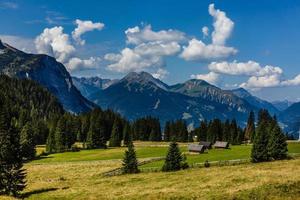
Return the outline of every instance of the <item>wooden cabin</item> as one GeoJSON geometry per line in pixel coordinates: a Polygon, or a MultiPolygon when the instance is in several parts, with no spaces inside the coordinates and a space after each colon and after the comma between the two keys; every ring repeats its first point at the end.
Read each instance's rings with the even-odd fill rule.
{"type": "Polygon", "coordinates": [[[189,152],[202,153],[205,151],[205,147],[203,145],[195,144],[189,144],[188,147],[189,152]]]}
{"type": "Polygon", "coordinates": [[[212,143],[210,142],[205,141],[201,141],[200,140],[199,145],[203,145],[206,149],[211,149],[212,147],[212,143]]]}
{"type": "Polygon", "coordinates": [[[219,148],[228,149],[229,147],[229,143],[228,142],[220,141],[216,141],[214,145],[214,148],[219,148]]]}

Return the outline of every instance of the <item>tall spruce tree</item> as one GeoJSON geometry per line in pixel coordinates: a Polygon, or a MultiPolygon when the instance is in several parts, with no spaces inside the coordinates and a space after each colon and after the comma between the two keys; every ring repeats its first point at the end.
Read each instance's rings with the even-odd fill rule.
{"type": "Polygon", "coordinates": [[[255,112],[251,111],[248,118],[247,125],[245,131],[245,139],[248,140],[253,141],[255,134],[255,118],[254,113],[255,112]]]}
{"type": "Polygon", "coordinates": [[[4,98],[0,96],[0,194],[11,195],[17,197],[22,190],[26,187],[26,183],[25,179],[26,177],[26,173],[24,169],[23,170],[22,156],[18,134],[15,128],[11,124],[11,118],[8,113],[10,113],[6,109],[6,105],[4,105],[4,98]]]}
{"type": "Polygon", "coordinates": [[[119,147],[121,146],[121,142],[120,135],[122,135],[121,132],[121,126],[120,121],[119,119],[115,119],[113,126],[112,131],[111,137],[109,141],[109,146],[112,147],[119,147]]]}
{"type": "Polygon", "coordinates": [[[165,162],[162,168],[162,171],[176,171],[181,169],[183,159],[179,148],[177,143],[174,141],[172,142],[171,142],[168,150],[167,155],[165,159],[165,162]]]}
{"type": "Polygon", "coordinates": [[[49,134],[47,139],[46,148],[46,152],[49,153],[54,153],[55,151],[55,129],[53,128],[54,129],[50,129],[49,134]]]}
{"type": "Polygon", "coordinates": [[[272,129],[271,130],[270,136],[267,148],[268,150],[269,157],[275,160],[279,160],[287,158],[287,148],[286,137],[277,123],[276,123],[272,129]]]}
{"type": "Polygon", "coordinates": [[[201,121],[199,129],[198,127],[195,132],[197,136],[197,140],[200,141],[206,141],[207,139],[207,129],[208,129],[207,125],[207,121],[206,120],[202,120],[204,121],[201,121]]]}
{"type": "Polygon", "coordinates": [[[123,130],[123,144],[124,146],[128,146],[131,140],[132,140],[131,131],[130,125],[128,121],[125,125],[124,129],[123,130]]]}
{"type": "Polygon", "coordinates": [[[171,130],[169,129],[171,129],[170,125],[170,121],[167,121],[165,125],[164,132],[164,141],[170,141],[171,130]]]}
{"type": "Polygon", "coordinates": [[[55,142],[55,152],[62,152],[66,150],[67,149],[66,140],[66,132],[65,134],[66,128],[66,122],[64,117],[61,117],[58,122],[57,125],[55,132],[54,138],[55,142]]]}
{"type": "Polygon", "coordinates": [[[252,162],[259,162],[268,161],[269,159],[268,149],[267,149],[269,137],[268,134],[268,125],[266,121],[261,123],[257,127],[254,139],[252,148],[251,155],[252,162]]]}
{"type": "Polygon", "coordinates": [[[30,124],[31,123],[26,123],[24,127],[22,129],[20,135],[20,143],[22,155],[23,158],[27,160],[30,160],[34,158],[36,153],[35,146],[34,135],[33,130],[30,124]]]}
{"type": "Polygon", "coordinates": [[[123,165],[123,173],[128,174],[139,173],[137,157],[136,158],[136,153],[134,149],[134,146],[132,141],[129,141],[128,148],[125,152],[125,153],[122,165],[123,165]]]}

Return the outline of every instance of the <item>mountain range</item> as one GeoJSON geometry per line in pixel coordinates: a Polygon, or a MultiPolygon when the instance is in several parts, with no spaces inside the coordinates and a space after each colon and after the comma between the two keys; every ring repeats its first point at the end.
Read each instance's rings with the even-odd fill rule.
{"type": "Polygon", "coordinates": [[[46,55],[38,54],[28,54],[6,44],[0,41],[0,72],[11,77],[15,77],[23,79],[30,79],[35,81],[49,90],[53,94],[55,95],[63,106],[65,110],[74,113],[86,112],[97,106],[95,104],[89,101],[84,97],[81,94],[78,90],[73,84],[72,79],[70,75],[64,66],[64,65],[56,61],[55,58],[46,55]]]}
{"type": "Polygon", "coordinates": [[[215,118],[219,118],[223,120],[228,119],[237,119],[240,125],[245,125],[249,112],[252,110],[256,112],[262,108],[266,108],[273,114],[278,114],[279,112],[272,104],[268,102],[251,95],[248,91],[240,88],[232,91],[228,90],[223,90],[203,80],[192,79],[185,82],[173,85],[169,85],[155,78],[146,72],[132,72],[120,80],[103,80],[93,77],[88,81],[89,78],[80,79],[74,77],[73,79],[76,84],[85,95],[85,97],[97,104],[102,108],[110,108],[120,113],[130,119],[135,119],[140,117],[149,115],[159,117],[162,123],[168,120],[175,119],[183,119],[187,121],[190,126],[198,125],[201,120],[205,119],[209,120],[215,118]],[[98,87],[96,83],[102,82],[109,83],[107,87],[98,87]],[[85,92],[90,91],[90,93],[85,92]]]}
{"type": "Polygon", "coordinates": [[[292,134],[298,135],[300,124],[300,103],[295,103],[289,106],[289,102],[276,102],[273,104],[254,96],[246,90],[242,88],[231,90],[224,90],[209,83],[203,80],[192,79],[185,82],[173,85],[169,85],[154,77],[150,74],[146,72],[131,72],[123,78],[118,80],[103,79],[99,77],[83,78],[71,77],[69,73],[63,65],[50,56],[39,54],[29,54],[19,50],[0,41],[0,72],[9,76],[24,79],[30,79],[35,81],[50,91],[59,101],[66,110],[73,113],[77,113],[86,112],[94,108],[99,106],[104,109],[111,108],[131,120],[148,115],[158,117],[163,124],[168,120],[182,119],[186,120],[190,127],[197,126],[202,119],[210,120],[214,118],[218,118],[222,120],[231,119],[236,119],[240,125],[245,126],[250,110],[256,112],[262,108],[268,109],[272,115],[277,115],[284,128],[292,134]]]}

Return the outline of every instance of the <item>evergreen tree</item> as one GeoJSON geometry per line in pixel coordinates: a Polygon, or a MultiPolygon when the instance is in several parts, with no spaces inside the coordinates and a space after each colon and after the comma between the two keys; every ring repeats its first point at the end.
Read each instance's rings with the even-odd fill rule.
{"type": "Polygon", "coordinates": [[[246,140],[250,140],[253,141],[255,133],[255,120],[254,113],[255,112],[251,111],[248,118],[247,125],[245,131],[245,138],[246,140]]]}
{"type": "Polygon", "coordinates": [[[223,126],[223,135],[222,140],[227,142],[231,142],[231,126],[229,120],[226,120],[223,126]]]}
{"type": "Polygon", "coordinates": [[[8,113],[9,113],[4,105],[4,98],[0,96],[0,194],[11,195],[17,197],[21,191],[25,188],[26,184],[25,178],[26,176],[25,170],[21,168],[23,168],[22,157],[19,138],[16,129],[11,124],[11,118],[8,113]]]}
{"type": "Polygon", "coordinates": [[[238,133],[238,127],[236,121],[237,120],[232,120],[231,124],[230,125],[230,137],[231,135],[230,143],[233,144],[240,144],[238,140],[239,139],[238,136],[239,136],[238,133]]]}
{"type": "Polygon", "coordinates": [[[199,128],[196,128],[195,132],[197,136],[198,141],[206,141],[207,139],[207,129],[208,129],[207,125],[207,121],[205,120],[203,121],[201,121],[200,126],[199,128]]]}
{"type": "Polygon", "coordinates": [[[123,144],[124,146],[128,146],[131,140],[132,140],[131,133],[130,124],[127,122],[125,125],[125,126],[123,130],[123,144]]]}
{"type": "Polygon", "coordinates": [[[27,160],[30,160],[34,158],[36,153],[35,147],[34,136],[32,128],[29,123],[26,123],[22,130],[20,134],[20,143],[22,155],[23,158],[27,160]]]}
{"type": "Polygon", "coordinates": [[[272,128],[271,132],[270,137],[268,144],[268,150],[270,158],[275,159],[273,160],[278,160],[287,158],[287,147],[286,138],[284,134],[278,124],[277,124],[272,128]]]}
{"type": "Polygon", "coordinates": [[[252,148],[251,155],[252,162],[260,162],[267,161],[269,160],[268,149],[267,150],[268,142],[268,134],[267,129],[268,131],[267,123],[263,122],[265,123],[260,123],[258,127],[257,128],[254,139],[252,148]]]}
{"type": "Polygon", "coordinates": [[[112,130],[111,139],[110,137],[109,146],[112,147],[120,147],[121,145],[120,134],[121,136],[121,127],[119,119],[115,119],[112,130]]]}
{"type": "Polygon", "coordinates": [[[65,131],[66,129],[66,125],[65,118],[63,117],[61,117],[58,122],[57,125],[55,132],[54,138],[55,142],[55,152],[61,152],[65,151],[67,146],[66,145],[66,135],[65,131]]]}
{"type": "Polygon", "coordinates": [[[165,125],[164,132],[164,141],[170,141],[171,132],[170,127],[170,121],[167,121],[165,125]]]}
{"type": "Polygon", "coordinates": [[[55,142],[55,129],[50,129],[49,134],[47,139],[46,148],[46,152],[49,153],[54,153],[55,151],[55,145],[56,147],[55,142]]]}
{"type": "Polygon", "coordinates": [[[171,141],[168,151],[165,161],[165,162],[163,166],[162,171],[176,171],[181,169],[182,165],[182,163],[183,159],[177,143],[174,140],[172,143],[171,141]]]}
{"type": "Polygon", "coordinates": [[[128,174],[138,173],[139,171],[138,167],[138,163],[135,150],[134,151],[134,146],[132,142],[133,141],[129,141],[128,148],[129,149],[125,151],[125,155],[123,161],[123,173],[128,174]]]}

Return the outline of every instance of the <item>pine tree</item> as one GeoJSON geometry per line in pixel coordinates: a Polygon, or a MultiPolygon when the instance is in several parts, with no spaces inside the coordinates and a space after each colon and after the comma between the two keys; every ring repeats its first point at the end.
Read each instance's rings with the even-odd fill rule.
{"type": "Polygon", "coordinates": [[[65,151],[67,146],[66,145],[66,132],[65,134],[66,127],[65,118],[63,117],[61,117],[57,124],[54,137],[55,141],[55,152],[61,152],[65,151]]]}
{"type": "Polygon", "coordinates": [[[255,120],[254,113],[255,112],[251,111],[248,118],[247,125],[245,131],[245,138],[246,140],[250,140],[253,141],[255,134],[255,120]]]}
{"type": "Polygon", "coordinates": [[[170,137],[171,133],[169,132],[171,132],[170,127],[170,121],[167,121],[165,125],[164,132],[164,141],[170,141],[170,137]]]}
{"type": "Polygon", "coordinates": [[[121,131],[119,119],[115,119],[112,130],[111,139],[110,137],[109,146],[112,147],[119,147],[121,146],[121,142],[120,137],[121,131]]]}
{"type": "Polygon", "coordinates": [[[181,166],[183,158],[182,159],[181,153],[178,147],[178,145],[175,141],[171,142],[169,147],[168,152],[166,157],[165,162],[163,166],[162,171],[176,171],[181,169],[181,166]]]}
{"type": "Polygon", "coordinates": [[[205,121],[201,121],[199,129],[198,127],[195,132],[196,132],[197,137],[198,141],[206,141],[207,139],[207,129],[208,129],[207,125],[207,121],[203,120],[205,121]]]}
{"type": "Polygon", "coordinates": [[[36,152],[35,147],[34,136],[32,128],[29,123],[26,123],[24,127],[22,129],[20,136],[20,142],[22,155],[24,159],[29,160],[33,159],[35,156],[36,152]]]}
{"type": "Polygon", "coordinates": [[[232,141],[231,140],[231,128],[229,120],[226,120],[223,126],[223,135],[222,140],[228,142],[232,141]]]}
{"type": "Polygon", "coordinates": [[[260,123],[256,131],[254,139],[252,148],[251,155],[252,162],[260,162],[267,161],[269,160],[268,149],[267,150],[268,143],[269,137],[268,139],[268,134],[267,129],[268,131],[267,123],[263,122],[265,123],[260,123]]]}
{"type": "Polygon", "coordinates": [[[128,174],[139,173],[137,157],[136,158],[136,153],[134,149],[134,145],[133,145],[132,141],[129,141],[128,148],[129,149],[125,151],[125,154],[122,165],[123,165],[123,173],[128,174]]]}
{"type": "Polygon", "coordinates": [[[47,139],[46,148],[46,152],[49,153],[54,153],[55,151],[55,129],[50,129],[49,134],[47,139]]]}
{"type": "Polygon", "coordinates": [[[0,194],[11,195],[17,197],[22,190],[26,187],[26,183],[25,179],[26,175],[25,171],[23,168],[22,158],[19,138],[16,129],[11,124],[11,118],[8,113],[4,104],[4,98],[0,96],[0,194]]]}
{"type": "Polygon", "coordinates": [[[124,129],[123,130],[123,144],[124,146],[128,146],[130,141],[132,141],[131,131],[130,124],[127,122],[125,125],[124,129]]]}
{"type": "Polygon", "coordinates": [[[273,160],[278,160],[287,158],[287,147],[286,138],[284,134],[278,124],[277,124],[272,128],[268,145],[268,150],[270,158],[275,159],[273,160]]]}

